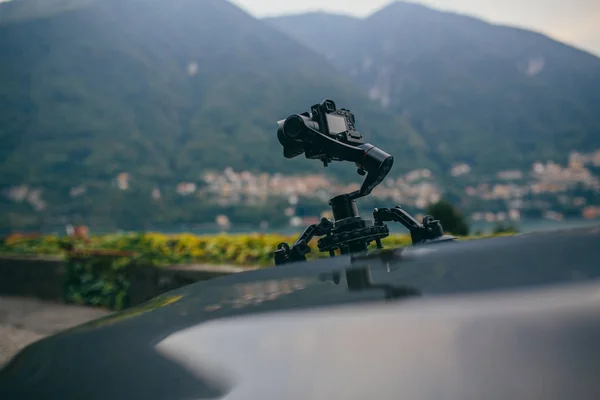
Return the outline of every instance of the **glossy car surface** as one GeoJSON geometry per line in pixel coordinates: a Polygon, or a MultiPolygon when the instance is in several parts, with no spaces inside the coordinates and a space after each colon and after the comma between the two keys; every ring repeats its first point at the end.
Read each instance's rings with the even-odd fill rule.
{"type": "Polygon", "coordinates": [[[366,397],[381,399],[511,399],[600,398],[597,376],[600,369],[600,283],[600,228],[582,229],[382,251],[366,257],[343,257],[237,274],[195,284],[160,296],[145,304],[78,327],[33,344],[16,356],[0,373],[0,399],[362,399],[366,397]]]}

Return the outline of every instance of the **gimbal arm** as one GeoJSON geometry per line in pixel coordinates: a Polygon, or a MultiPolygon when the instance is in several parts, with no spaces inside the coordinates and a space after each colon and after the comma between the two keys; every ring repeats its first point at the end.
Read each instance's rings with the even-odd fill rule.
{"type": "MultiPolygon", "coordinates": [[[[368,143],[361,144],[357,146],[349,145],[333,139],[317,131],[313,130],[315,143],[318,143],[320,148],[325,150],[327,154],[333,155],[332,159],[344,161],[354,162],[358,169],[359,174],[363,175],[367,175],[360,189],[350,194],[351,199],[355,199],[369,195],[376,186],[380,184],[387,175],[391,169],[393,164],[393,157],[380,149],[368,143]]],[[[307,153],[308,158],[311,153],[307,153]]]]}
{"type": "Polygon", "coordinates": [[[274,254],[275,264],[279,265],[292,262],[302,261],[306,261],[306,254],[310,252],[311,250],[308,244],[315,236],[324,236],[330,233],[333,227],[333,223],[329,220],[323,217],[319,223],[308,226],[291,247],[286,243],[280,243],[277,247],[277,249],[274,254]]]}
{"type": "MultiPolygon", "coordinates": [[[[399,206],[392,208],[377,208],[373,210],[374,221],[376,225],[381,225],[385,222],[399,222],[409,230],[413,245],[420,244],[430,241],[440,239],[445,236],[444,235],[443,227],[439,221],[430,216],[424,216],[422,224],[399,206]]],[[[448,237],[446,238],[450,239],[453,237],[448,237]]]]}

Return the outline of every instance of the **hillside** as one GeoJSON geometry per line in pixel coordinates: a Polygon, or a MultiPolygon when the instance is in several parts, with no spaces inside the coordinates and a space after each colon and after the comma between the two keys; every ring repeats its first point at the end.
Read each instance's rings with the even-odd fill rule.
{"type": "Polygon", "coordinates": [[[415,132],[398,118],[384,113],[347,79],[338,76],[324,58],[223,0],[149,0],[57,1],[45,3],[41,10],[39,0],[21,0],[0,6],[0,52],[3,56],[0,73],[0,170],[4,184],[37,184],[65,188],[91,180],[111,180],[120,172],[130,172],[138,180],[161,184],[197,179],[206,169],[232,166],[237,169],[291,173],[318,170],[320,164],[303,160],[285,160],[276,137],[275,121],[291,113],[306,111],[310,105],[329,97],[356,112],[359,127],[370,140],[383,146],[392,146],[400,157],[398,168],[402,168],[402,158],[408,163],[425,160],[415,132]]]}
{"type": "MultiPolygon", "coordinates": [[[[285,224],[290,220],[282,211],[289,207],[286,189],[279,198],[261,196],[275,189],[263,182],[241,190],[239,178],[206,182],[201,177],[210,170],[256,171],[249,180],[257,180],[260,172],[295,174],[325,172],[320,163],[300,158],[287,161],[276,138],[276,121],[292,113],[300,113],[327,97],[356,113],[357,127],[369,141],[396,156],[388,184],[410,170],[431,169],[454,199],[460,202],[467,180],[459,184],[446,172],[457,161],[473,165],[468,184],[476,184],[484,174],[506,168],[527,168],[537,159],[563,160],[571,149],[600,149],[600,62],[597,58],[532,32],[491,25],[478,20],[399,2],[363,20],[319,13],[260,21],[224,0],[13,0],[0,6],[0,231],[78,223],[112,228],[144,229],[175,224],[213,222],[220,212],[229,216],[233,223],[256,224],[260,221],[285,224]],[[191,182],[193,195],[183,195],[176,188],[183,182],[191,182]],[[124,187],[116,178],[122,173],[128,173],[124,187]]],[[[416,198],[434,198],[439,194],[427,182],[406,188],[386,187],[404,204],[418,208],[416,198]]],[[[319,190],[303,189],[312,199],[302,199],[295,212],[300,216],[317,216],[326,205],[319,190]]],[[[325,171],[344,180],[361,181],[352,166],[338,164],[325,171]]],[[[326,184],[326,190],[339,191],[339,186],[326,184]]],[[[287,181],[291,187],[309,187],[287,181]]]]}
{"type": "Polygon", "coordinates": [[[423,136],[430,149],[446,165],[456,162],[466,162],[476,167],[475,172],[496,171],[502,168],[529,167],[533,161],[549,159],[564,161],[570,150],[600,149],[600,59],[531,31],[490,24],[474,18],[435,10],[416,4],[397,2],[364,19],[358,19],[320,13],[314,13],[266,19],[269,23],[327,57],[346,76],[351,78],[390,112],[408,119],[423,136]]]}

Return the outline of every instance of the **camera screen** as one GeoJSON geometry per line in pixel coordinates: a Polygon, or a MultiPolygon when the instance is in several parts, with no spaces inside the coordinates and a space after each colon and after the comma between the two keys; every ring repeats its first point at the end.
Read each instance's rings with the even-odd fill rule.
{"type": "Polygon", "coordinates": [[[327,114],[327,121],[329,129],[330,134],[336,134],[344,132],[348,131],[345,118],[342,116],[337,115],[333,114],[327,114]]]}

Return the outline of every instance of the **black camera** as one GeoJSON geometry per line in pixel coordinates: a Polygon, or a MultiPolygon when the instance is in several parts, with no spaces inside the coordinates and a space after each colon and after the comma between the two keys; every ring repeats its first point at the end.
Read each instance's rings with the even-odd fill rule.
{"type": "Polygon", "coordinates": [[[314,133],[318,132],[336,141],[354,146],[363,144],[362,135],[355,130],[355,118],[351,111],[346,109],[337,110],[335,103],[331,100],[327,99],[319,104],[312,105],[310,112],[292,115],[283,120],[278,121],[278,138],[284,149],[284,156],[289,159],[304,153],[308,159],[320,159],[324,161],[339,160],[334,154],[328,154],[326,150],[317,144],[319,139],[315,140],[314,133]]]}
{"type": "Polygon", "coordinates": [[[384,178],[390,170],[393,164],[393,156],[370,144],[363,142],[361,134],[355,130],[355,116],[347,109],[337,109],[335,103],[331,100],[327,99],[319,104],[312,105],[310,112],[291,115],[284,120],[278,121],[277,138],[282,145],[284,157],[293,158],[304,153],[307,159],[320,159],[326,167],[332,161],[347,161],[354,162],[358,168],[358,174],[367,176],[360,190],[352,194],[353,198],[361,197],[369,194],[384,178]]]}

